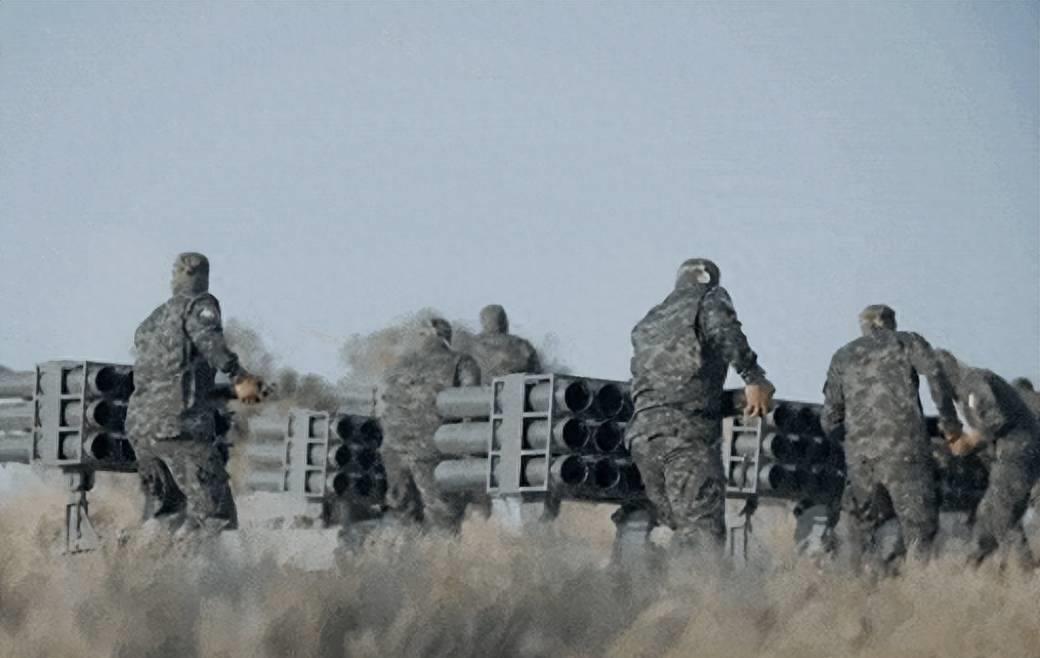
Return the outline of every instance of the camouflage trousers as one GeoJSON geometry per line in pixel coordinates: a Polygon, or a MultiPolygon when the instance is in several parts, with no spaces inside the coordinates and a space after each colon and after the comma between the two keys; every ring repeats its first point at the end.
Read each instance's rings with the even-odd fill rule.
{"type": "Polygon", "coordinates": [[[387,476],[387,506],[389,515],[405,524],[420,524],[427,528],[458,533],[461,529],[467,506],[472,500],[471,494],[454,492],[442,492],[436,483],[433,472],[439,460],[412,455],[407,452],[388,448],[384,444],[382,456],[387,476]]]}
{"type": "Polygon", "coordinates": [[[939,517],[937,476],[933,462],[927,455],[909,458],[888,457],[882,458],[852,457],[847,460],[846,484],[842,500],[842,510],[845,514],[851,555],[854,566],[860,566],[865,558],[874,559],[879,557],[877,532],[885,522],[895,516],[899,525],[899,535],[885,560],[890,561],[903,557],[910,545],[919,558],[928,558],[937,531],[939,517]]]}
{"type": "Polygon", "coordinates": [[[720,449],[721,425],[720,420],[688,415],[676,409],[658,408],[639,412],[626,428],[626,438],[657,522],[668,526],[674,531],[673,542],[681,549],[720,552],[725,543],[725,478],[720,449]]]}
{"type": "Polygon", "coordinates": [[[145,499],[145,517],[159,519],[171,530],[216,532],[237,527],[237,512],[221,447],[213,441],[185,439],[166,439],[135,443],[142,488],[145,499]]]}
{"type": "Polygon", "coordinates": [[[1027,435],[1018,437],[1013,433],[996,443],[996,458],[990,468],[988,486],[976,510],[974,533],[975,548],[972,556],[974,561],[981,562],[1002,545],[1008,550],[1016,553],[1019,559],[1028,564],[1033,561],[1022,527],[1022,518],[1031,501],[1031,495],[1040,477],[1040,442],[1027,435]]]}

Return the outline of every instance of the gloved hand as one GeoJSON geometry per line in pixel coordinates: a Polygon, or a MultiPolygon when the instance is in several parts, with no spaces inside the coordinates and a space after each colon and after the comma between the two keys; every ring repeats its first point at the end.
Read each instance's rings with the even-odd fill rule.
{"type": "Polygon", "coordinates": [[[770,383],[764,384],[752,384],[745,386],[745,403],[744,414],[749,417],[760,416],[765,416],[769,411],[775,389],[770,383]]]}
{"type": "Polygon", "coordinates": [[[248,405],[258,403],[268,396],[269,390],[265,385],[262,379],[253,375],[242,375],[234,379],[233,384],[233,388],[236,399],[243,403],[248,405]]]}

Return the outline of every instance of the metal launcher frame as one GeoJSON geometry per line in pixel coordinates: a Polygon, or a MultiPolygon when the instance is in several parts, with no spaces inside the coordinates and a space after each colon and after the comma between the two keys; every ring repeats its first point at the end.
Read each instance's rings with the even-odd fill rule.
{"type": "Polygon", "coordinates": [[[493,380],[490,412],[491,432],[489,436],[487,468],[487,492],[492,495],[526,495],[547,493],[550,485],[551,441],[541,448],[531,447],[528,441],[528,427],[535,421],[547,421],[552,428],[555,405],[554,395],[549,395],[548,408],[544,411],[534,411],[529,402],[530,392],[536,385],[547,384],[550,391],[555,391],[555,375],[511,375],[493,380]],[[531,477],[528,468],[543,470],[540,477],[531,477]]]}
{"type": "Polygon", "coordinates": [[[96,384],[100,373],[109,372],[124,378],[132,373],[130,366],[90,361],[52,361],[36,365],[33,412],[33,458],[45,466],[58,467],[69,479],[69,494],[65,511],[65,553],[78,553],[95,549],[100,541],[90,519],[88,493],[93,488],[95,471],[137,472],[136,459],[126,440],[113,441],[113,452],[103,460],[89,457],[90,445],[86,434],[93,428],[89,415],[90,404],[96,400],[117,401],[129,392],[125,387],[106,390],[96,384]]]}
{"type": "Polygon", "coordinates": [[[738,556],[746,560],[748,556],[748,539],[752,529],[751,518],[757,508],[759,495],[759,485],[758,474],[761,469],[764,420],[759,418],[750,419],[750,424],[742,416],[723,418],[723,466],[726,479],[726,506],[725,515],[727,532],[726,536],[727,550],[731,556],[738,556]],[[755,437],[753,452],[741,454],[735,450],[736,441],[743,436],[755,437]]]}

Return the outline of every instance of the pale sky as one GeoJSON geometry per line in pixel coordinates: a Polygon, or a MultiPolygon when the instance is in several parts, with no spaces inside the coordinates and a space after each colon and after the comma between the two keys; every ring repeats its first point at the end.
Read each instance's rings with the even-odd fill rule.
{"type": "Polygon", "coordinates": [[[4,2],[0,7],[0,363],[21,369],[54,357],[126,361],[135,326],[167,296],[171,260],[183,249],[208,253],[224,313],[256,326],[286,364],[338,378],[341,337],[371,331],[426,305],[451,318],[473,318],[486,303],[503,303],[517,332],[537,340],[551,332],[559,338],[560,356],[578,374],[627,379],[631,326],[670,290],[678,263],[693,255],[716,259],[755,350],[783,397],[817,400],[832,352],[857,335],[857,311],[873,302],[893,305],[903,327],[1007,377],[1040,375],[1040,169],[1038,165],[1038,4],[1034,2],[825,2],[482,4],[4,2]]]}

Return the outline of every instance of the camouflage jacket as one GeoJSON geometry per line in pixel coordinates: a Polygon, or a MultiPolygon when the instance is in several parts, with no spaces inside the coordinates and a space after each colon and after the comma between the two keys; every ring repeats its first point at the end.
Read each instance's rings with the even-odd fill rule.
{"type": "Polygon", "coordinates": [[[430,339],[423,346],[404,355],[386,376],[382,390],[383,415],[381,419],[384,435],[384,446],[389,449],[406,453],[415,457],[433,459],[439,454],[433,444],[433,435],[442,421],[436,407],[436,397],[440,391],[455,386],[475,386],[481,383],[481,373],[475,360],[470,356],[454,351],[440,340],[430,339]]]}
{"type": "Polygon", "coordinates": [[[721,394],[728,368],[731,364],[747,384],[768,384],[764,370],[758,365],[756,353],[750,348],[726,289],[696,284],[677,287],[665,300],[653,308],[633,329],[631,337],[634,353],[631,360],[632,392],[636,412],[663,406],[681,407],[685,411],[708,417],[721,416],[721,394]]]}
{"type": "Polygon", "coordinates": [[[1018,391],[1027,406],[1033,413],[1036,418],[1040,421],[1040,393],[1033,391],[1018,391]]]}
{"type": "Polygon", "coordinates": [[[214,407],[210,395],[213,389],[215,372],[219,370],[233,377],[243,373],[236,355],[226,344],[222,329],[220,307],[216,298],[209,293],[194,296],[176,295],[153,311],[135,332],[135,339],[134,392],[130,399],[126,424],[127,432],[132,439],[161,439],[181,436],[205,439],[214,435],[214,407]]]}
{"type": "Polygon", "coordinates": [[[470,355],[475,359],[479,367],[484,381],[489,382],[494,378],[516,373],[541,373],[541,365],[538,355],[531,343],[520,337],[508,334],[494,333],[481,333],[473,338],[469,350],[470,355]]]}
{"type": "Polygon", "coordinates": [[[989,370],[962,366],[955,390],[956,397],[969,424],[981,433],[984,438],[990,441],[1010,440],[1040,442],[1040,422],[1021,394],[1005,380],[989,370]]]}
{"type": "Polygon", "coordinates": [[[824,431],[839,439],[844,439],[847,457],[873,457],[917,458],[930,454],[929,441],[919,395],[919,375],[927,376],[931,395],[940,413],[940,427],[944,432],[960,429],[953,401],[952,387],[926,340],[917,334],[884,329],[879,329],[844,346],[833,355],[824,389],[825,402],[821,418],[824,431]]]}

